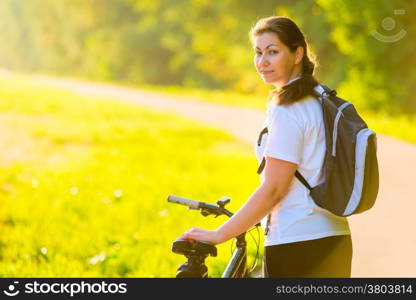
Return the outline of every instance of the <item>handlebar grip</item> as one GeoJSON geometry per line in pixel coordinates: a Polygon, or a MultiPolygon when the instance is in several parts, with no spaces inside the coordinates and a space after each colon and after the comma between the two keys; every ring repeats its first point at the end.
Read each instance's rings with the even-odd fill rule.
{"type": "Polygon", "coordinates": [[[187,206],[194,209],[199,209],[200,207],[200,202],[193,200],[177,196],[169,195],[168,198],[168,202],[175,203],[176,203],[187,206]]]}

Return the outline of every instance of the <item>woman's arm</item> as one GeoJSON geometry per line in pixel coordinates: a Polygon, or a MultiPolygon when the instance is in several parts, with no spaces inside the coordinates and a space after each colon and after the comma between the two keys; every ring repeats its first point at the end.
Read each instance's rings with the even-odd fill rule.
{"type": "Polygon", "coordinates": [[[283,160],[267,157],[264,172],[264,182],[254,192],[240,209],[226,222],[214,231],[197,228],[193,228],[181,235],[178,239],[206,241],[215,245],[222,243],[246,231],[257,223],[270,212],[270,211],[286,194],[289,188],[295,172],[297,168],[297,164],[283,160]]]}

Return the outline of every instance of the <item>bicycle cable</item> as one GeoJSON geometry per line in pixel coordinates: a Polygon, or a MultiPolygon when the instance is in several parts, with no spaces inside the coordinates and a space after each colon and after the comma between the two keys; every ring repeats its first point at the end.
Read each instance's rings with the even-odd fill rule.
{"type": "MultiPolygon", "coordinates": [[[[260,238],[260,234],[258,226],[251,228],[248,232],[250,235],[256,246],[256,252],[254,260],[252,266],[249,270],[249,273],[253,272],[257,265],[259,257],[259,248],[260,238]],[[253,231],[255,228],[257,231],[257,240],[256,240],[251,231],[253,231]]],[[[234,240],[230,245],[230,250],[231,256],[235,248],[236,240],[234,240]]]]}
{"type": "Polygon", "coordinates": [[[233,248],[233,247],[236,242],[236,241],[234,238],[230,244],[230,255],[232,255],[235,248],[233,248]]]}
{"type": "Polygon", "coordinates": [[[257,249],[256,250],[256,254],[253,263],[253,265],[249,271],[250,273],[254,271],[254,270],[257,266],[257,264],[259,257],[259,250],[260,234],[258,226],[256,226],[256,227],[249,230],[248,232],[253,240],[255,244],[257,249]],[[251,232],[251,231],[255,229],[257,230],[257,241],[256,241],[251,232]]]}

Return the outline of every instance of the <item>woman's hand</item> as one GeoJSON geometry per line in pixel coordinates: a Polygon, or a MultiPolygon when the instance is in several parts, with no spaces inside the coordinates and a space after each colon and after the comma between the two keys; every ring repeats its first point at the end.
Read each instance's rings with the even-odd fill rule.
{"type": "Polygon", "coordinates": [[[221,243],[221,240],[219,236],[218,231],[214,230],[208,230],[194,227],[189,230],[178,237],[177,240],[185,240],[193,242],[194,241],[200,241],[207,242],[214,245],[221,243]]]}

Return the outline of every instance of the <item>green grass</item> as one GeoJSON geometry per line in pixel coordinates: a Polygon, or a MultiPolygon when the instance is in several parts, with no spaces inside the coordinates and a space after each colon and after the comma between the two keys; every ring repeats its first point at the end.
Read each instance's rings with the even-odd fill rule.
{"type": "MultiPolygon", "coordinates": [[[[172,194],[212,202],[225,195],[231,196],[233,200],[228,209],[235,211],[257,186],[256,163],[251,146],[238,142],[229,135],[171,115],[151,112],[132,105],[106,99],[88,98],[55,89],[41,88],[23,80],[0,78],[0,131],[2,143],[0,159],[0,277],[174,277],[176,269],[186,259],[171,252],[171,245],[175,238],[191,226],[215,229],[225,218],[204,218],[195,211],[188,211],[185,207],[166,203],[167,195],[172,194]]],[[[219,246],[219,258],[206,258],[212,276],[219,276],[230,256],[230,242],[219,246]]],[[[256,250],[249,237],[250,264],[256,250]]]]}

